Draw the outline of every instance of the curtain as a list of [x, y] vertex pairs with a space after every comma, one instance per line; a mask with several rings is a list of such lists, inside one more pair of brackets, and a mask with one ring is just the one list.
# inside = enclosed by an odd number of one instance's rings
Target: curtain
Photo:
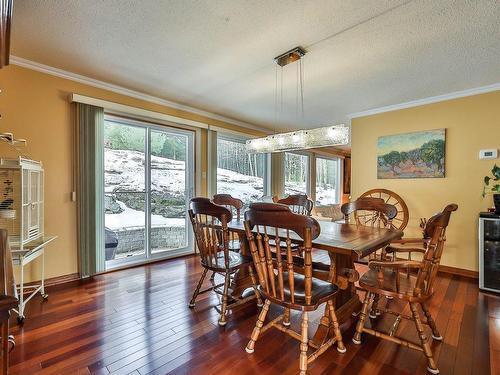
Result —
[[78, 214], [78, 237], [79, 271], [81, 277], [88, 277], [105, 270], [104, 209], [104, 113], [103, 108], [77, 102], [76, 106], [78, 162], [77, 188]]

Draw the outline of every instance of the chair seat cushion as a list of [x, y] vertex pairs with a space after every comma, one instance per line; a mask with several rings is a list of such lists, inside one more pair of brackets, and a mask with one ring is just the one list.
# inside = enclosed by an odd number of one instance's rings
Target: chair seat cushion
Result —
[[[212, 256], [206, 259], [202, 259], [201, 264], [206, 268], [216, 271], [226, 271], [224, 253], [223, 251], [217, 253], [217, 256]], [[229, 251], [228, 254], [229, 261], [229, 265], [228, 269], [230, 270], [239, 268], [244, 265], [252, 264], [253, 262], [251, 257], [242, 255], [239, 252]]]
[[[416, 277], [412, 275], [408, 277], [407, 273], [400, 272], [399, 274], [390, 269], [386, 268], [387, 269], [382, 269], [383, 273], [383, 281], [381, 285], [378, 280], [378, 272], [375, 270], [369, 270], [360, 278], [359, 283], [360, 287], [366, 290], [380, 294], [389, 295], [400, 297], [406, 296], [408, 297], [412, 297], [414, 288], [415, 287]], [[399, 287], [398, 289], [397, 282], [398, 277], [399, 279]]]
[[[293, 281], [294, 279], [294, 305], [298, 305], [306, 307], [315, 307], [331, 299], [338, 292], [338, 287], [330, 282], [323, 281], [314, 277], [312, 278], [311, 299], [311, 303], [306, 303], [305, 294], [305, 279], [304, 275], [294, 272]], [[272, 292], [266, 293], [259, 285], [259, 289], [264, 296], [272, 301], [281, 305], [287, 306], [292, 305], [291, 300], [291, 291], [288, 272], [284, 272], [283, 275], [284, 281], [284, 285], [283, 289], [285, 302], [280, 301], [279, 298], [274, 297]], [[278, 289], [278, 280], [276, 275], [276, 286]], [[279, 295], [278, 290], [277, 293]]]

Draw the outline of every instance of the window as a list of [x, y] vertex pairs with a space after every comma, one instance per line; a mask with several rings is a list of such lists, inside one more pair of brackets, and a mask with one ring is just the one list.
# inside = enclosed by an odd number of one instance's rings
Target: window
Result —
[[339, 203], [340, 195], [339, 185], [340, 179], [339, 159], [335, 158], [324, 158], [316, 157], [316, 200], [315, 204], [318, 206], [330, 205]]
[[308, 194], [309, 164], [309, 156], [302, 154], [285, 152], [284, 163], [284, 173], [285, 187], [284, 191], [285, 195], [300, 194]]
[[260, 199], [262, 196], [267, 194], [267, 184], [268, 180], [267, 175], [268, 168], [267, 163], [268, 158], [266, 154], [251, 154], [246, 151], [245, 140], [234, 137], [230, 137], [218, 134], [217, 139], [217, 193], [225, 193], [240, 199], [246, 204]]

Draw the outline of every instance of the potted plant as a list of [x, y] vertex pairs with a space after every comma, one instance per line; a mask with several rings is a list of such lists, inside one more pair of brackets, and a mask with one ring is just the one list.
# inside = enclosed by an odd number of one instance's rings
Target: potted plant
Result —
[[484, 198], [488, 194], [493, 194], [495, 209], [495, 214], [500, 214], [500, 168], [495, 164], [491, 172], [491, 176], [484, 176], [483, 194], [482, 194]]

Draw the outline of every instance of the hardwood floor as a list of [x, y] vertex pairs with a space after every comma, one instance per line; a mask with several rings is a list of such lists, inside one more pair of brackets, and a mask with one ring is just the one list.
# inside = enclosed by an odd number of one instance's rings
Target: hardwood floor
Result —
[[[37, 298], [29, 303], [24, 326], [18, 326], [12, 319], [13, 331], [17, 344], [11, 355], [11, 374], [233, 374], [294, 374], [298, 373], [299, 343], [276, 329], [266, 332], [258, 342], [253, 356], [246, 354], [244, 349], [256, 320], [257, 307], [252, 304], [231, 312], [226, 326], [220, 329], [217, 324], [218, 314], [211, 306], [217, 302], [213, 293], [201, 295], [193, 311], [186, 307], [202, 270], [196, 257], [187, 257], [101, 275], [89, 281], [69, 283], [48, 288], [49, 299], [43, 303]], [[479, 292], [476, 280], [443, 274], [438, 278], [436, 294], [430, 307], [445, 341], [432, 344], [441, 374], [500, 374], [500, 297]], [[348, 353], [342, 354], [331, 348], [309, 367], [308, 374], [425, 374], [426, 363], [423, 354], [368, 335], [363, 335], [363, 344], [358, 346], [351, 343], [354, 325], [348, 322], [342, 326]], [[414, 327], [404, 321], [400, 326], [400, 332], [417, 340]], [[389, 316], [378, 320], [376, 324], [383, 326], [391, 325], [394, 318]], [[292, 317], [292, 323], [297, 330], [297, 312]], [[271, 308], [271, 318], [280, 312], [275, 308]], [[311, 332], [317, 327], [312, 323]]]

